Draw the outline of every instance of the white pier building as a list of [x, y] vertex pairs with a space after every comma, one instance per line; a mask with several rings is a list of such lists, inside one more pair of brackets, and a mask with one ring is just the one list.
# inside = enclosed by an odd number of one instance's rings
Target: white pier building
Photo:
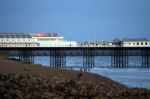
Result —
[[63, 39], [65, 38], [58, 33], [39, 33], [31, 35], [30, 34], [20, 33], [0, 33], [0, 47], [150, 47], [150, 40], [144, 38], [138, 39], [124, 39], [122, 40], [116, 39], [111, 42], [101, 41], [103, 42], [96, 41], [98, 42], [84, 42], [78, 43], [75, 41], [68, 41]]
[[149, 40], [145, 38], [139, 38], [137, 39], [123, 39], [121, 45], [122, 43], [122, 47], [150, 47], [150, 40]]
[[66, 41], [65, 42], [64, 37], [60, 36], [60, 34], [58, 33], [38, 33], [33, 35], [22, 33], [0, 33], [0, 47], [77, 47], [77, 42], [73, 41]]

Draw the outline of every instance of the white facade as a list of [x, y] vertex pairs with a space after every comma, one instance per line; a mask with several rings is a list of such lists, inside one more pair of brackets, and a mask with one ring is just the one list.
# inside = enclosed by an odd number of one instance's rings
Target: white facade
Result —
[[38, 47], [39, 45], [37, 41], [35, 40], [37, 39], [27, 38], [0, 38], [0, 47]]
[[39, 44], [40, 46], [38, 47], [77, 47], [77, 42], [73, 41], [64, 41], [64, 37], [60, 36], [61, 37], [33, 37], [33, 39], [37, 39], [36, 40]]
[[56, 37], [36, 37], [28, 35], [23, 34], [19, 34], [15, 33], [17, 34], [10, 33], [10, 36], [7, 32], [6, 34], [2, 33], [4, 34], [0, 34], [0, 47], [77, 47], [77, 42], [73, 41], [64, 41], [64, 37], [60, 36]]
[[122, 44], [123, 47], [150, 47], [150, 41], [123, 41]]
[[62, 47], [77, 47], [78, 46], [77, 42], [73, 41], [64, 41], [61, 43]]
[[110, 42], [82, 42], [78, 44], [79, 46], [84, 47], [112, 47], [112, 43]]
[[56, 33], [44, 34], [37, 34], [32, 36], [27, 34], [21, 33], [0, 33], [0, 47], [150, 47], [150, 40], [144, 39], [125, 39], [121, 41], [119, 40], [115, 40], [111, 42], [84, 42], [78, 43], [75, 41], [65, 41], [63, 37]]

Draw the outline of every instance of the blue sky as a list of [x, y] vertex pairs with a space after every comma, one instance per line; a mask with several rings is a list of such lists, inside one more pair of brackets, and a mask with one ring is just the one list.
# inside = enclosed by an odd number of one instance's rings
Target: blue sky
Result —
[[81, 41], [110, 40], [117, 38], [143, 38], [145, 37], [150, 38], [150, 0], [0, 0], [0, 32], [24, 32], [28, 33], [45, 32], [59, 32], [67, 39], [75, 40], [77, 41]]

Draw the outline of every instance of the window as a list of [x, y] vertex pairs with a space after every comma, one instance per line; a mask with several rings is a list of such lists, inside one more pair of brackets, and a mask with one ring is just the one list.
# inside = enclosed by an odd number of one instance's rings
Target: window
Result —
[[139, 45], [139, 42], [137, 42], [137, 45]]
[[143, 45], [143, 42], [141, 42], [141, 45]]
[[147, 42], [145, 42], [145, 45], [147, 45]]
[[95, 45], [98, 46], [98, 44]]
[[53, 37], [51, 40], [55, 40]]
[[135, 43], [132, 44], [135, 45]]

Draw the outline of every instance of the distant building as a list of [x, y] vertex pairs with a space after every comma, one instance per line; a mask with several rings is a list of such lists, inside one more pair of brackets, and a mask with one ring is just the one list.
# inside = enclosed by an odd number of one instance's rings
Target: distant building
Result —
[[57, 33], [39, 33], [32, 35], [27, 34], [23, 33], [0, 33], [0, 47], [77, 47], [77, 42], [73, 41], [67, 41], [63, 39], [65, 38], [59, 35], [61, 34]]
[[84, 47], [112, 47], [112, 43], [110, 42], [102, 41], [104, 42], [83, 42], [78, 44], [79, 46]]
[[112, 47], [121, 47], [122, 45], [122, 41], [118, 39], [114, 39], [111, 43], [112, 43]]
[[123, 47], [150, 47], [150, 40], [149, 40], [145, 38], [140, 38], [136, 39], [123, 39], [122, 44]]
[[124, 40], [115, 39], [111, 42], [104, 41], [100, 42], [99, 41], [93, 42], [81, 42], [77, 43], [76, 41], [68, 41], [63, 39], [65, 38], [58, 33], [39, 33], [31, 35], [23, 33], [0, 33], [0, 47], [150, 47], [150, 40], [144, 38], [134, 39], [122, 39]]
[[23, 33], [0, 33], [0, 47], [35, 47], [39, 46], [39, 44], [36, 39], [33, 39], [31, 35]]
[[103, 41], [101, 42], [95, 42], [95, 46], [98, 47], [112, 47], [112, 43], [111, 42]]
[[104, 41], [100, 42], [96, 41], [98, 42], [82, 42], [81, 44], [81, 41], [78, 45], [82, 47], [150, 47], [150, 40], [144, 38], [140, 38], [138, 39], [122, 39], [124, 40], [115, 39], [111, 42]]

